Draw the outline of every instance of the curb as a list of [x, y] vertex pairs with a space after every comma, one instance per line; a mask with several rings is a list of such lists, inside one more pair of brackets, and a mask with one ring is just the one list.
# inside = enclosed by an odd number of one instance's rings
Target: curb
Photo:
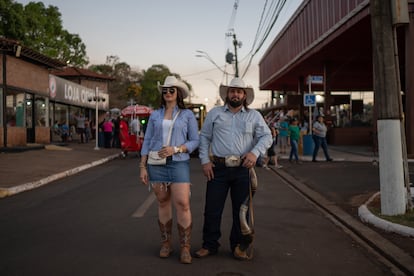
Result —
[[305, 184], [300, 182], [288, 173], [282, 170], [272, 170], [276, 173], [285, 181], [311, 202], [320, 208], [326, 211], [337, 220], [348, 226], [349, 230], [345, 232], [351, 235], [355, 234], [357, 238], [367, 243], [370, 247], [374, 248], [377, 253], [383, 256], [387, 260], [402, 270], [408, 275], [414, 275], [414, 258], [408, 253], [370, 228], [359, 219], [353, 217], [344, 211], [333, 202], [327, 199], [316, 191], [312, 189]]
[[381, 192], [377, 192], [369, 198], [367, 202], [358, 208], [358, 214], [361, 220], [385, 231], [390, 232], [396, 233], [408, 237], [414, 237], [414, 228], [390, 222], [374, 215], [367, 207]]
[[9, 188], [0, 188], [0, 198], [2, 198], [37, 188], [59, 179], [76, 174], [92, 167], [97, 166], [119, 157], [119, 154], [115, 154], [108, 157], [82, 165], [78, 167], [54, 174], [42, 179], [36, 181], [30, 182]]

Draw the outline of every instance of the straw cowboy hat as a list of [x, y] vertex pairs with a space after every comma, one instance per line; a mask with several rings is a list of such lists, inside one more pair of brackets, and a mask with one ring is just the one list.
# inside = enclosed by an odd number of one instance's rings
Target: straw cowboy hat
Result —
[[242, 79], [235, 77], [237, 78], [233, 78], [228, 86], [224, 85], [220, 85], [220, 91], [219, 89], [221, 99], [225, 102], [226, 102], [227, 92], [229, 88], [243, 88], [246, 94], [246, 101], [247, 105], [249, 105], [253, 102], [254, 98], [254, 91], [252, 87], [247, 87]]
[[165, 80], [163, 85], [161, 85], [158, 81], [158, 84], [157, 84], [159, 92], [161, 93], [163, 87], [176, 87], [180, 89], [182, 93], [183, 98], [186, 98], [189, 94], [188, 86], [183, 82], [179, 80], [174, 76], [167, 76]]

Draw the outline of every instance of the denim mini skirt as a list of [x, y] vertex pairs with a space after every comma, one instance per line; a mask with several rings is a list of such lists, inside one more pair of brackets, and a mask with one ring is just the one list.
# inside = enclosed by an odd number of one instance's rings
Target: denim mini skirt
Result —
[[149, 182], [153, 184], [156, 183], [164, 183], [168, 184], [179, 183], [190, 183], [190, 171], [189, 160], [179, 161], [174, 161], [170, 158], [167, 158], [167, 162], [166, 165], [148, 165]]

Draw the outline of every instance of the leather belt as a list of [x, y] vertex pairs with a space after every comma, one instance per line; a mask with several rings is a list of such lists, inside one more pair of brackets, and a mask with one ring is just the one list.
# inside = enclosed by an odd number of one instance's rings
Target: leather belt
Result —
[[224, 157], [212, 156], [212, 161], [217, 164], [221, 164], [226, 166], [227, 167], [237, 167], [241, 166], [242, 162], [242, 161], [239, 157], [232, 155], [230, 156]]
[[224, 157], [212, 156], [213, 161], [217, 163], [225, 164], [225, 159]]

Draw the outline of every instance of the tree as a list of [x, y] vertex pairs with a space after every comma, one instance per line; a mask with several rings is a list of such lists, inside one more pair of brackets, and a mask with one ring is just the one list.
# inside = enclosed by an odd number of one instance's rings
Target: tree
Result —
[[106, 64], [94, 65], [89, 66], [88, 69], [92, 71], [112, 77], [114, 81], [110, 83], [108, 88], [109, 92], [110, 100], [110, 107], [124, 107], [128, 100], [132, 99], [136, 102], [139, 102], [140, 98], [141, 87], [139, 84], [142, 78], [142, 72], [137, 71], [133, 70], [126, 62], [121, 62], [118, 56], [110, 55], [112, 56], [107, 56]]
[[158, 90], [157, 84], [158, 82], [162, 83], [167, 76], [171, 74], [170, 70], [164, 65], [157, 64], [159, 65], [153, 65], [148, 69], [144, 72], [143, 77], [141, 82], [142, 90], [142, 99], [148, 106], [155, 107], [160, 106], [161, 96]]
[[86, 54], [86, 47], [79, 35], [70, 33], [62, 27], [61, 14], [57, 7], [50, 5], [46, 8], [42, 2], [29, 2], [26, 6], [16, 3], [12, 0], [0, 0], [0, 35], [7, 38], [20, 41], [23, 45], [39, 52], [47, 56], [61, 60], [72, 66], [81, 67], [89, 63]]
[[[153, 65], [145, 71], [138, 71], [132, 70], [130, 66], [125, 62], [121, 62], [118, 56], [112, 55], [107, 57], [106, 64], [88, 66], [88, 69], [98, 73], [107, 75], [112, 77], [115, 79], [109, 86], [110, 107], [124, 107], [129, 100], [133, 100], [135, 103], [157, 108], [160, 104], [161, 100], [161, 94], [158, 90], [157, 84], [163, 82], [168, 75], [173, 75], [180, 79], [180, 75], [171, 72], [167, 66], [159, 64]], [[191, 85], [184, 81], [190, 89], [191, 91]]]
[[[158, 90], [158, 83], [162, 84], [167, 76], [172, 75], [178, 78], [176, 79], [181, 79], [180, 74], [172, 73], [169, 68], [164, 65], [160, 64], [152, 65], [152, 66], [143, 72], [142, 78], [140, 83], [141, 91], [139, 97], [139, 101], [136, 102], [156, 108], [160, 106], [161, 100], [161, 94]], [[185, 81], [183, 81], [189, 88], [191, 91], [191, 85]]]

